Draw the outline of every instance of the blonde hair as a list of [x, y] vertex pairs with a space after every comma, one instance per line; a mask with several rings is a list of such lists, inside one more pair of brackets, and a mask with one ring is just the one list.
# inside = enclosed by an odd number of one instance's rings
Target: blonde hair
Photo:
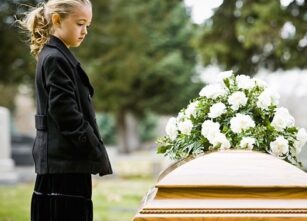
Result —
[[27, 12], [22, 20], [17, 20], [21, 28], [25, 30], [29, 35], [30, 49], [32, 54], [37, 58], [38, 55], [43, 47], [49, 40], [50, 36], [53, 32], [52, 21], [51, 19], [53, 14], [59, 14], [62, 20], [63, 19], [72, 12], [75, 7], [86, 4], [91, 6], [90, 0], [50, 0], [45, 3], [41, 3]]

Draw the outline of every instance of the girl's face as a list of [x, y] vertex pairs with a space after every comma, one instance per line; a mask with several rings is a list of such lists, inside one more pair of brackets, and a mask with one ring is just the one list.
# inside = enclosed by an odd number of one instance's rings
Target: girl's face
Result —
[[91, 22], [92, 18], [92, 9], [90, 5], [81, 5], [73, 10], [71, 14], [67, 15], [64, 19], [59, 17], [61, 16], [56, 14], [52, 16], [52, 20], [54, 31], [53, 35], [57, 37], [63, 41], [67, 47], [77, 47], [81, 44], [85, 37], [87, 33], [87, 29]]

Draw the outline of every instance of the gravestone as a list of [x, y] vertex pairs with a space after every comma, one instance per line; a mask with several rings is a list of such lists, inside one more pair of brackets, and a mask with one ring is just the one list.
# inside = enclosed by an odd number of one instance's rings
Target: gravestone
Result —
[[1, 107], [0, 108], [0, 184], [9, 184], [17, 182], [17, 174], [14, 170], [14, 162], [11, 157], [11, 146], [9, 116], [9, 112], [7, 108]]
[[252, 151], [228, 150], [208, 153], [198, 157], [177, 162], [162, 172], [154, 188], [150, 190], [144, 199], [141, 207], [133, 220], [138, 221], [243, 221], [307, 221], [307, 174], [302, 170], [280, 159], [268, 154]]

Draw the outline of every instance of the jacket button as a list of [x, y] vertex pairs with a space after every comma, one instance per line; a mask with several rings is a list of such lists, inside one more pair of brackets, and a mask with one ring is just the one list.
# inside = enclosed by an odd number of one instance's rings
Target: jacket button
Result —
[[88, 98], [90, 102], [91, 100], [91, 95], [89, 93]]

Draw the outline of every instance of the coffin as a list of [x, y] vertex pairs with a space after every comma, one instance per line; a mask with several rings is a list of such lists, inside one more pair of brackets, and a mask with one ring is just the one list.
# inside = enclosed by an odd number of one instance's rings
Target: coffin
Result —
[[177, 162], [162, 172], [154, 188], [152, 188], [144, 199], [141, 208], [133, 219], [135, 221], [151, 221], [156, 220], [163, 221], [168, 220], [177, 221], [181, 220], [202, 221], [292, 221], [307, 221], [307, 174], [300, 169], [286, 162], [268, 154], [251, 151], [239, 151], [234, 150], [228, 151], [212, 152], [193, 159]]

